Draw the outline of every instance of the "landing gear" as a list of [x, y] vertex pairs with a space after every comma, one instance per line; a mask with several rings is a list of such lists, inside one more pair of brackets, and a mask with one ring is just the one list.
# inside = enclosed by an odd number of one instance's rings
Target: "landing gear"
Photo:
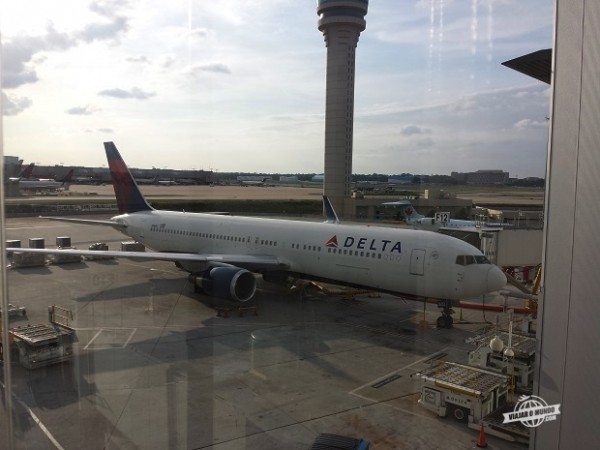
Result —
[[454, 314], [454, 310], [452, 308], [452, 300], [438, 300], [438, 308], [441, 308], [441, 316], [438, 318], [436, 323], [438, 328], [448, 328], [448, 329], [453, 327], [453, 321], [452, 314]]

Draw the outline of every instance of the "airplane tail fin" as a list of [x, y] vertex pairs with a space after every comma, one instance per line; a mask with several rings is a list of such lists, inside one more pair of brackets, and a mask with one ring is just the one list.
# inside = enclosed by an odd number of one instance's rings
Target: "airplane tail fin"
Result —
[[410, 202], [406, 201], [407, 202], [401, 202], [405, 204], [400, 205], [401, 212], [404, 219], [408, 222], [412, 220], [412, 221], [423, 218], [424, 216], [418, 213], [415, 209]]
[[34, 170], [35, 163], [30, 163], [28, 166], [23, 169], [19, 175], [20, 178], [24, 179], [31, 178], [33, 173], [33, 168]]
[[130, 172], [113, 142], [105, 142], [104, 145], [111, 175], [119, 212], [121, 214], [142, 211], [149, 211], [154, 209], [147, 203]]
[[74, 173], [74, 169], [70, 169], [65, 176], [60, 179], [55, 180], [64, 183], [69, 183], [73, 180], [72, 179]]

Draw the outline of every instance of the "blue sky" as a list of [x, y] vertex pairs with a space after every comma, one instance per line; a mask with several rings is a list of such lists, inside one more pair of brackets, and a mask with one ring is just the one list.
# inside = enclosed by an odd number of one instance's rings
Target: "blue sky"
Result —
[[[316, 2], [293, 0], [190, 0], [178, 2], [111, 0], [84, 1], [80, 0], [23, 0], [0, 4], [3, 58], [4, 153], [42, 164], [105, 165], [102, 141], [114, 140], [129, 166], [210, 169], [221, 171], [277, 172], [323, 172], [326, 48], [317, 27]], [[422, 0], [372, 0], [357, 50], [353, 172], [358, 173], [440, 173], [500, 168], [520, 177], [544, 176], [550, 96], [549, 86], [499, 65], [503, 61], [552, 45], [553, 6], [551, 0]]]

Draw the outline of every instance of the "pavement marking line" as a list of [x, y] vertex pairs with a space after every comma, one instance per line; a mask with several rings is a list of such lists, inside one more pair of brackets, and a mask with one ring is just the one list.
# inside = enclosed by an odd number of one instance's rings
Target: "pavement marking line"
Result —
[[84, 347], [83, 350], [87, 350], [88, 348], [93, 342], [101, 333], [103, 330], [103, 328], [101, 328]]
[[126, 340], [122, 347], [123, 348], [125, 348], [129, 343], [133, 337], [137, 330], [137, 328], [133, 328], [129, 336]]
[[121, 348], [125, 348], [129, 343], [133, 337], [137, 330], [137, 328], [125, 327], [123, 328], [101, 328], [83, 348], [83, 350], [87, 350], [99, 336], [103, 331], [107, 331], [114, 330], [118, 331], [121, 330], [131, 330], [130, 334], [129, 335], [121, 347]]
[[431, 421], [436, 421], [436, 418], [429, 417], [425, 415], [422, 415], [416, 412], [390, 404], [389, 405], [389, 401], [394, 399], [383, 401], [377, 401], [361, 395], [354, 393], [350, 393], [353, 395], [364, 400], [371, 402], [374, 404], [383, 406], [397, 410], [417, 417]]
[[[22, 400], [13, 392], [11, 393], [14, 399], [27, 411], [29, 415], [39, 427], [40, 429], [46, 436], [54, 446], [58, 450], [65, 450], [45, 426], [32, 410], [28, 407], [26, 403]], [[4, 383], [0, 382], [0, 384], [4, 391], [6, 388]]]

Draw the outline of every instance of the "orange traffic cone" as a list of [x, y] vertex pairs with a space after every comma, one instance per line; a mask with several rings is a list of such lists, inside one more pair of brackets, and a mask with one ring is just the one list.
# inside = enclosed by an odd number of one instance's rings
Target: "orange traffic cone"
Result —
[[488, 445], [486, 441], [484, 427], [483, 423], [481, 423], [480, 428], [479, 438], [477, 444], [475, 445], [479, 448], [486, 448], [489, 446]]

